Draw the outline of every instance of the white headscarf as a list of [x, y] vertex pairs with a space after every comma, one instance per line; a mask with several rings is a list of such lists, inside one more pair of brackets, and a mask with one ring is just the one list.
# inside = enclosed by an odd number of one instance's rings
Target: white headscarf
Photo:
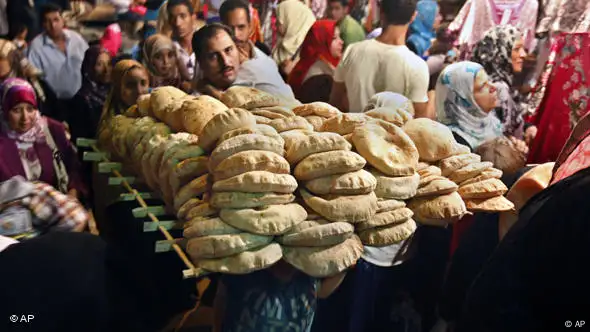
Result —
[[452, 64], [445, 68], [438, 79], [436, 87], [436, 108], [438, 121], [446, 125], [454, 132], [466, 140], [473, 150], [484, 142], [499, 136], [503, 136], [503, 128], [499, 119], [495, 116], [494, 112], [487, 113], [483, 111], [474, 99], [474, 81], [477, 74], [484, 67], [474, 62], [465, 61]]
[[286, 60], [289, 60], [297, 51], [302, 44], [309, 30], [316, 20], [314, 15], [310, 8], [298, 0], [286, 0], [279, 3], [276, 10], [277, 20], [284, 30], [284, 35], [280, 37], [275, 47], [272, 52], [273, 59], [279, 64]]

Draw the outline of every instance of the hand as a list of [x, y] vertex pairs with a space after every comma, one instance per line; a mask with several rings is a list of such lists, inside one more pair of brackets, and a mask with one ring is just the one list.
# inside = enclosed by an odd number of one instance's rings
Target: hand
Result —
[[527, 155], [529, 150], [528, 147], [527, 143], [526, 143], [522, 140], [516, 138], [512, 136], [509, 137], [509, 138], [512, 142], [517, 150], [525, 155]]
[[218, 99], [220, 99], [222, 94], [222, 91], [214, 87], [210, 84], [207, 82], [203, 80], [199, 80], [197, 83], [197, 89], [200, 93], [208, 95]]
[[537, 134], [538, 128], [534, 125], [527, 128], [524, 134], [524, 139], [527, 145], [530, 146], [535, 138]]
[[289, 75], [294, 68], [296, 63], [296, 61], [289, 60], [285, 60], [280, 64], [280, 68], [283, 73], [287, 75]]

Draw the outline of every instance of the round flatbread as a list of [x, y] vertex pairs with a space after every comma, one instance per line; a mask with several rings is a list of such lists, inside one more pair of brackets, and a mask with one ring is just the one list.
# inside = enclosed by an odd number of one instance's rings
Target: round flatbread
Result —
[[403, 208], [407, 205], [406, 204], [405, 202], [401, 200], [389, 199], [378, 198], [377, 205], [377, 214], [398, 209]]
[[313, 127], [305, 118], [297, 116], [292, 117], [279, 119], [275, 119], [271, 121], [267, 124], [274, 128], [280, 133], [287, 131], [299, 129], [300, 130], [305, 130], [314, 131]]
[[465, 204], [460, 196], [457, 192], [452, 192], [454, 193], [433, 197], [415, 198], [408, 202], [408, 206], [414, 213], [414, 219], [422, 223], [428, 224], [432, 220], [438, 220], [447, 223], [456, 221], [463, 217], [467, 212]]
[[481, 157], [476, 154], [471, 153], [467, 154], [457, 155], [447, 158], [440, 161], [441, 175], [447, 177], [454, 172], [468, 165], [473, 163], [477, 163], [481, 161]]
[[217, 192], [230, 191], [247, 192], [254, 193], [271, 192], [288, 194], [294, 192], [297, 188], [297, 181], [291, 174], [279, 174], [263, 171], [250, 171], [252, 172], [243, 173], [227, 179], [215, 182], [213, 185], [213, 191]]
[[508, 191], [508, 189], [501, 180], [493, 178], [459, 187], [458, 191], [462, 198], [467, 199], [483, 199], [490, 198], [503, 195]]
[[290, 174], [290, 166], [286, 159], [280, 155], [270, 151], [254, 150], [249, 151], [244, 151], [234, 154], [220, 162], [213, 172], [213, 174], [215, 181], [221, 181], [237, 175], [252, 171], [265, 171], [277, 174]]
[[226, 192], [214, 192], [211, 198], [211, 205], [216, 208], [221, 209], [227, 208], [234, 209], [255, 208], [270, 205], [287, 204], [293, 202], [296, 197], [292, 194], [261, 193]]
[[386, 212], [379, 213], [372, 217], [372, 218], [365, 222], [360, 223], [356, 225], [356, 231], [363, 231], [368, 229], [403, 223], [410, 219], [414, 214], [409, 208], [402, 208]]
[[198, 267], [207, 271], [230, 274], [246, 274], [265, 269], [273, 265], [282, 258], [282, 249], [280, 245], [275, 243], [268, 244], [269, 245], [255, 249], [245, 251], [235, 255], [227, 257], [215, 259], [203, 259], [197, 262]]
[[351, 151], [352, 145], [346, 141], [343, 137], [335, 133], [315, 133], [310, 135], [301, 135], [289, 145], [286, 154], [286, 158], [290, 164], [296, 164], [305, 158], [311, 155], [323, 152], [336, 151], [336, 150]]
[[203, 218], [195, 218], [188, 221], [184, 228], [183, 235], [184, 238], [189, 239], [209, 236], [222, 235], [226, 235], [239, 234], [244, 232], [239, 229], [235, 228], [228, 224], [224, 222], [219, 218]]
[[409, 176], [414, 174], [418, 163], [419, 156], [418, 151], [409, 136], [398, 127], [382, 120], [373, 120], [371, 122], [356, 128], [353, 133], [352, 139], [357, 150], [367, 161], [371, 165], [383, 173], [388, 176]]
[[222, 209], [220, 212], [220, 218], [225, 222], [237, 228], [247, 232], [263, 235], [280, 235], [285, 233], [298, 224], [306, 220], [307, 216], [306, 210], [300, 205], [295, 203], [281, 205], [272, 205], [255, 208], [245, 209]]
[[293, 111], [296, 115], [304, 117], [309, 116], [316, 116], [324, 118], [330, 118], [336, 116], [342, 113], [338, 109], [327, 103], [323, 102], [312, 102], [312, 103], [301, 105], [294, 108], [293, 107]]
[[409, 199], [415, 195], [420, 181], [420, 177], [417, 172], [410, 176], [390, 177], [385, 175], [374, 169], [370, 169], [371, 174], [376, 178], [377, 184], [374, 191], [377, 197], [384, 198], [403, 200]]
[[211, 151], [220, 137], [227, 132], [242, 127], [248, 127], [256, 125], [256, 120], [251, 113], [243, 109], [235, 108], [220, 113], [214, 116], [204, 127], [199, 138], [199, 144], [205, 151]]
[[359, 236], [363, 244], [375, 247], [381, 247], [395, 244], [410, 238], [417, 228], [416, 222], [412, 219], [407, 219], [403, 224], [392, 225], [376, 228], [366, 230], [359, 233]]
[[249, 109], [268, 107], [280, 105], [280, 100], [276, 97], [263, 91], [254, 88], [235, 85], [224, 91], [221, 97], [221, 102], [222, 102], [229, 107]]
[[306, 189], [299, 188], [301, 195], [307, 205], [324, 218], [334, 222], [343, 221], [341, 222], [357, 223], [368, 220], [375, 215], [377, 208], [377, 198], [373, 192], [363, 195], [333, 196], [329, 195], [323, 197], [311, 195]]
[[311, 192], [317, 195], [326, 195], [330, 194], [339, 195], [352, 195], [367, 194], [373, 191], [377, 185], [377, 181], [373, 175], [363, 169], [359, 170], [359, 171], [322, 177], [306, 182], [305, 187]]
[[259, 150], [273, 152], [282, 156], [284, 152], [284, 146], [282, 142], [262, 135], [254, 134], [247, 134], [234, 137], [222, 142], [215, 148], [211, 154], [209, 164], [209, 171], [214, 172], [219, 164], [225, 159], [240, 152], [246, 151]]
[[470, 199], [464, 200], [468, 210], [474, 212], [483, 212], [494, 213], [499, 212], [510, 211], [514, 210], [514, 204], [503, 196], [499, 196], [486, 199]]
[[296, 247], [312, 247], [333, 246], [343, 242], [354, 234], [354, 228], [351, 224], [344, 222], [336, 222], [323, 225], [310, 227], [299, 232], [292, 232], [277, 239], [282, 245]]
[[438, 178], [419, 188], [416, 193], [415, 197], [439, 196], [442, 195], [449, 194], [453, 192], [457, 191], [458, 187], [455, 183], [445, 178]]
[[283, 247], [283, 255], [284, 260], [299, 270], [313, 277], [319, 278], [323, 278], [335, 275], [353, 266], [361, 256], [363, 252], [363, 247], [359, 238], [355, 234], [342, 243], [335, 246], [317, 247]]
[[483, 172], [493, 167], [493, 163], [489, 162], [479, 162], [475, 163], [472, 163], [453, 172], [448, 178], [452, 181], [458, 184], [472, 178], [477, 176]]
[[341, 135], [344, 135], [352, 133], [356, 127], [361, 126], [368, 122], [371, 118], [362, 113], [343, 113], [336, 116], [330, 118], [324, 122], [320, 130], [320, 131], [325, 132], [330, 132], [337, 133]]
[[408, 135], [414, 143], [420, 155], [420, 160], [431, 162], [434, 162], [449, 157], [453, 154], [453, 147], [456, 142], [452, 132], [447, 126], [427, 118], [419, 118], [408, 121], [404, 126], [403, 129]]
[[273, 237], [257, 235], [246, 233], [238, 233], [240, 234], [222, 235], [214, 235], [189, 239], [187, 245], [187, 252], [193, 261], [198, 261], [205, 258], [218, 258], [225, 257], [241, 253], [241, 252], [261, 247], [267, 245], [272, 241]]
[[500, 179], [504, 173], [500, 170], [495, 168], [491, 168], [482, 172], [482, 173], [475, 177], [464, 181], [460, 183], [460, 186], [463, 186], [483, 181], [489, 179]]
[[365, 159], [358, 154], [351, 151], [330, 151], [311, 155], [302, 160], [294, 169], [294, 174], [297, 179], [303, 181], [307, 181], [326, 176], [337, 174], [341, 174], [358, 171], [364, 167], [366, 163]]

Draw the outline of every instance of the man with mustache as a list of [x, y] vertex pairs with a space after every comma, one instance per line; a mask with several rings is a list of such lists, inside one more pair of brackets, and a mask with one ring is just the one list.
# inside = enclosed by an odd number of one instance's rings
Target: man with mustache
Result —
[[[218, 97], [222, 91], [233, 85], [249, 86], [272, 94], [289, 102], [295, 101], [292, 90], [281, 78], [276, 65], [274, 61], [253, 45], [248, 39], [249, 33], [240, 33], [240, 37], [236, 38], [231, 28], [216, 23], [205, 26], [193, 35], [193, 49], [202, 72], [202, 77], [198, 82], [196, 88], [199, 92]], [[245, 8], [241, 7], [228, 12], [228, 23], [239, 28], [242, 24], [238, 21], [232, 21], [232, 14], [248, 13], [246, 3]], [[222, 14], [224, 11], [223, 7], [229, 2], [225, 2], [221, 10]], [[248, 22], [245, 15], [243, 21]]]

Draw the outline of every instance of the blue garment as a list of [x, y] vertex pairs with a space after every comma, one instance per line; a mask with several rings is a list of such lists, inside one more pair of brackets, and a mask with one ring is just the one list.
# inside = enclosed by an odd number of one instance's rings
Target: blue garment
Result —
[[237, 276], [223, 275], [221, 280], [227, 289], [227, 304], [222, 328], [222, 332], [259, 332], [282, 331], [296, 331], [303, 332], [310, 331], [317, 304], [317, 292], [319, 285], [319, 280], [298, 272], [289, 282], [282, 282], [265, 269], [251, 274]]
[[81, 66], [85, 53], [88, 48], [87, 42], [76, 32], [69, 30], [64, 30], [66, 41], [66, 53], [62, 52], [53, 41], [44, 33], [40, 34], [31, 42], [28, 52], [28, 57], [32, 64], [43, 71], [44, 75], [44, 79], [56, 95], [58, 99], [69, 99], [73, 97], [81, 87], [82, 79]]
[[419, 56], [423, 56], [426, 51], [430, 48], [432, 39], [435, 38], [435, 32], [433, 27], [438, 11], [438, 5], [436, 1], [432, 0], [422, 0], [417, 3], [417, 17], [412, 23], [409, 28], [409, 36], [407, 40], [407, 44], [411, 44], [412, 47]]

